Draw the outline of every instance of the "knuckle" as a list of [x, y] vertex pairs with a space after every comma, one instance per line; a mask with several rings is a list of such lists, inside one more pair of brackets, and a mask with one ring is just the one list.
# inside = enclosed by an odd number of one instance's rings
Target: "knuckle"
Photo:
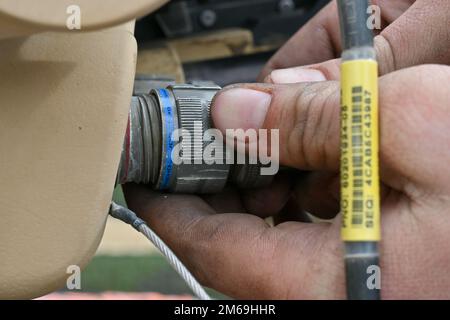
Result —
[[[338, 108], [338, 84], [333, 82], [326, 82], [324, 83], [316, 83], [300, 86], [297, 90], [295, 95], [293, 109], [287, 121], [291, 121], [292, 125], [287, 133], [287, 142], [285, 152], [288, 161], [300, 167], [327, 166], [337, 159], [329, 159], [330, 150], [328, 146], [330, 145], [329, 140], [339, 139], [339, 121], [337, 112]], [[330, 165], [335, 167], [335, 163]]]
[[379, 70], [380, 76], [391, 72], [397, 69], [394, 53], [393, 49], [390, 42], [387, 38], [382, 35], [377, 35], [374, 39], [376, 54], [378, 58], [379, 62]]

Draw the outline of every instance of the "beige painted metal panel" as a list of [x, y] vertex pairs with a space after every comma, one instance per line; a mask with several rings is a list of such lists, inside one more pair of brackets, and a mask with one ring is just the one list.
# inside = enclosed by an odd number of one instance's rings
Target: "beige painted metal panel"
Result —
[[9, 36], [12, 34], [22, 34], [45, 30], [50, 30], [67, 31], [66, 23], [69, 16], [67, 9], [69, 6], [76, 5], [80, 8], [81, 14], [81, 30], [90, 30], [108, 27], [120, 24], [142, 16], [155, 10], [169, 0], [57, 0], [0, 0], [0, 37]]
[[31, 36], [0, 41], [0, 277], [0, 298], [29, 298], [39, 296], [64, 286], [67, 278], [66, 270], [69, 265], [84, 266], [95, 252], [102, 235], [113, 190], [115, 177], [121, 151], [132, 90], [136, 59], [136, 42], [132, 33], [132, 24], [103, 31], [84, 33], [44, 33]]

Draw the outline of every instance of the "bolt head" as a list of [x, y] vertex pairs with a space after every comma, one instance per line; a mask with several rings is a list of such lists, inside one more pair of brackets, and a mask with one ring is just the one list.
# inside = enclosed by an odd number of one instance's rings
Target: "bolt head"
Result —
[[278, 4], [278, 8], [281, 13], [285, 13], [294, 11], [295, 9], [295, 2], [292, 0], [280, 0]]
[[212, 10], [208, 9], [201, 12], [200, 17], [200, 23], [201, 23], [203, 27], [209, 28], [215, 25], [215, 24], [217, 20], [217, 14]]

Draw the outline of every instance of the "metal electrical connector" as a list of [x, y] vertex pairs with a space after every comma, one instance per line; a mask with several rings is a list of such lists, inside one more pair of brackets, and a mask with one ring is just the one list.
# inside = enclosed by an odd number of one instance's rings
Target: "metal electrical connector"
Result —
[[378, 151], [379, 147], [378, 116], [378, 69], [375, 52], [373, 45], [373, 31], [367, 27], [367, 9], [369, 5], [367, 0], [338, 0], [343, 48], [341, 71], [341, 176], [341, 209], [343, 217], [342, 226], [342, 238], [345, 243], [345, 257], [347, 292], [348, 299], [369, 300], [380, 300], [380, 289], [377, 284], [369, 283], [370, 277], [374, 271], [376, 276], [380, 276], [378, 244], [380, 240], [380, 211]]
[[[208, 137], [208, 130], [212, 129], [212, 122], [210, 112], [211, 102], [216, 94], [221, 88], [217, 86], [208, 84], [184, 84], [182, 85], [171, 85], [166, 88], [160, 88], [152, 89], [149, 94], [140, 94], [132, 98], [129, 120], [121, 161], [118, 173], [117, 183], [122, 184], [130, 182], [151, 185], [155, 190], [169, 191], [177, 193], [217, 193], [223, 190], [228, 181], [242, 188], [248, 188], [261, 187], [269, 184], [274, 177], [260, 175], [260, 164], [246, 164], [232, 165], [227, 162], [224, 141], [215, 141], [213, 136]], [[214, 154], [214, 159], [219, 161], [208, 161], [205, 150], [213, 143], [220, 145], [215, 150], [224, 150], [223, 153]], [[174, 155], [179, 156], [179, 161], [174, 161]]]
[[[260, 175], [261, 166], [257, 164], [244, 164], [232, 165], [227, 162], [226, 153], [214, 153], [214, 161], [210, 162], [205, 157], [205, 151], [208, 146], [214, 143], [220, 147], [214, 151], [226, 149], [224, 142], [208, 138], [208, 130], [212, 128], [210, 109], [211, 103], [215, 95], [221, 88], [214, 85], [171, 85], [166, 88], [159, 88], [147, 83], [152, 89], [149, 94], [141, 93], [132, 98], [127, 130], [117, 178], [118, 185], [131, 182], [149, 185], [157, 190], [181, 193], [217, 193], [223, 190], [229, 180], [241, 188], [261, 187], [271, 183], [273, 176]], [[164, 242], [133, 212], [112, 202], [110, 215], [127, 223], [146, 236], [162, 253], [199, 299], [210, 300], [209, 296], [184, 265]], [[177, 144], [180, 161], [175, 161]], [[139, 83], [140, 89], [146, 83], [144, 79]], [[234, 156], [234, 150], [230, 153]]]

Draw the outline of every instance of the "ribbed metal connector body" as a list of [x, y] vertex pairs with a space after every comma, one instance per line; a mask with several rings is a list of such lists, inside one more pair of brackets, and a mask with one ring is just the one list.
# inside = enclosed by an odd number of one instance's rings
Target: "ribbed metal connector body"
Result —
[[[217, 193], [223, 190], [229, 180], [240, 187], [249, 188], [265, 186], [271, 183], [273, 176], [260, 176], [260, 166], [252, 164], [230, 165], [226, 158], [229, 155], [223, 141], [218, 141], [215, 135], [211, 135], [212, 125], [210, 110], [211, 102], [216, 94], [221, 88], [214, 85], [187, 85], [172, 85], [166, 88], [154, 89], [148, 94], [143, 94], [133, 97], [131, 105], [129, 120], [118, 174], [117, 183], [122, 184], [130, 182], [151, 185], [154, 189], [182, 193]], [[230, 158], [234, 158], [233, 150]]]
[[[206, 149], [208, 145], [215, 142], [205, 138], [205, 133], [212, 128], [212, 124], [210, 112], [211, 101], [220, 88], [216, 86], [202, 87], [191, 85], [177, 85], [172, 87], [178, 112], [179, 129], [186, 131], [183, 135], [180, 145], [180, 159], [183, 163], [174, 167], [176, 171], [173, 177], [170, 190], [182, 193], [214, 193], [219, 192], [225, 187], [228, 177], [230, 166], [226, 164], [225, 153], [215, 156], [220, 157], [220, 161], [213, 161], [207, 165], [206, 160]], [[184, 134], [191, 138], [185, 139]]]

